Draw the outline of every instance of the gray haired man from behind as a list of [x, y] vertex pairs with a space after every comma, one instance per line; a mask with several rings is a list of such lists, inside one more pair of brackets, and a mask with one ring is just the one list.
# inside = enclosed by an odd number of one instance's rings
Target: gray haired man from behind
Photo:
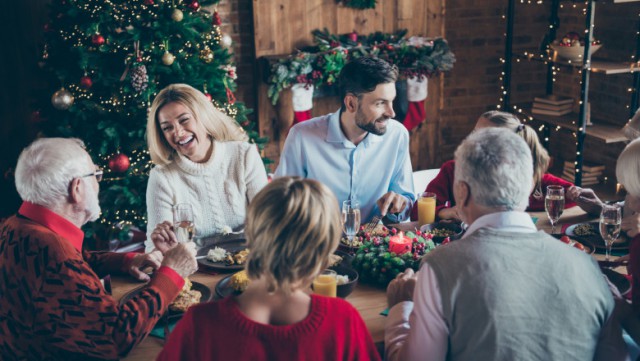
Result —
[[490, 128], [473, 132], [456, 150], [454, 194], [461, 218], [470, 226], [462, 239], [440, 247], [427, 255], [417, 277], [409, 269], [390, 284], [387, 293], [390, 310], [385, 327], [385, 352], [388, 360], [622, 360], [628, 357], [619, 326], [613, 317], [614, 301], [606, 282], [592, 257], [537, 230], [529, 215], [524, 212], [533, 183], [532, 159], [529, 148], [520, 137], [506, 129]]

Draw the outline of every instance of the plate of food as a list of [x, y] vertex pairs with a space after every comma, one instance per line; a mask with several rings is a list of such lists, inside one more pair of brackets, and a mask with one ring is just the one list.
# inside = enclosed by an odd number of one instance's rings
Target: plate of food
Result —
[[[169, 306], [168, 310], [162, 318], [163, 319], [170, 320], [181, 317], [188, 308], [193, 305], [210, 301], [212, 297], [212, 291], [205, 285], [198, 282], [190, 281], [189, 278], [185, 279], [185, 284], [176, 298]], [[127, 293], [120, 299], [119, 304], [122, 305], [140, 293], [146, 286], [141, 286]]]
[[459, 239], [463, 233], [463, 229], [459, 223], [453, 222], [442, 221], [437, 223], [427, 224], [423, 225], [419, 230], [425, 234], [430, 234], [433, 236], [432, 240], [436, 243], [442, 243], [447, 236], [451, 241]]
[[210, 245], [200, 249], [198, 252], [197, 259], [199, 265], [220, 271], [237, 271], [243, 269], [249, 252], [249, 250], [246, 245], [246, 239], [240, 238], [216, 244]]
[[588, 254], [592, 254], [595, 252], [595, 248], [591, 244], [584, 241], [582, 242], [576, 240], [566, 235], [562, 235], [554, 234], [553, 237], [558, 239], [564, 243], [568, 245], [583, 251]]
[[364, 226], [362, 226], [360, 230], [353, 238], [351, 242], [345, 237], [341, 238], [339, 246], [339, 250], [346, 252], [354, 252], [359, 249], [367, 238], [373, 236], [386, 237], [389, 233], [389, 229], [382, 224], [377, 224], [371, 233], [364, 230]]
[[[566, 235], [585, 244], [589, 244], [595, 247], [596, 251], [605, 251], [606, 247], [605, 243], [599, 232], [599, 222], [588, 222], [571, 225], [565, 231]], [[612, 251], [628, 251], [630, 243], [629, 240], [625, 235], [621, 234], [618, 240], [612, 245]]]

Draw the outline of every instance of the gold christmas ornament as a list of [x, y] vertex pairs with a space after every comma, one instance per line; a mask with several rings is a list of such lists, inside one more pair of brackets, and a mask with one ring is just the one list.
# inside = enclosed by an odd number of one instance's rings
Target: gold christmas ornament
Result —
[[171, 53], [167, 51], [166, 51], [162, 57], [162, 61], [164, 65], [169, 66], [173, 64], [175, 60], [175, 56]]
[[231, 47], [233, 42], [231, 36], [227, 35], [229, 34], [224, 34], [221, 39], [221, 42], [223, 46], [227, 48]]
[[182, 11], [178, 9], [174, 9], [172, 12], [171, 17], [173, 21], [179, 22], [183, 20], [184, 16], [183, 12]]
[[212, 62], [214, 59], [214, 55], [212, 50], [207, 46], [202, 50], [200, 52], [200, 59], [207, 64]]
[[74, 101], [74, 96], [68, 91], [64, 87], [55, 92], [52, 96], [51, 100], [52, 104], [56, 109], [61, 110], [65, 110], [69, 108], [73, 105]]

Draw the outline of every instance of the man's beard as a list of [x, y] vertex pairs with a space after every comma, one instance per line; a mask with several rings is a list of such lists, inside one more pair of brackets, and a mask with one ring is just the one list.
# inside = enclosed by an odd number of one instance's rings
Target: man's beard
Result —
[[356, 125], [361, 129], [373, 134], [378, 135], [383, 135], [386, 133], [387, 127], [381, 128], [376, 127], [377, 122], [383, 120], [389, 120], [390, 118], [383, 115], [382, 117], [378, 118], [374, 121], [370, 122], [366, 122], [365, 116], [364, 115], [360, 108], [358, 108], [355, 118]]
[[98, 193], [94, 190], [93, 185], [87, 184], [87, 197], [88, 199], [85, 210], [88, 220], [92, 222], [97, 220], [100, 216], [101, 210], [99, 203]]

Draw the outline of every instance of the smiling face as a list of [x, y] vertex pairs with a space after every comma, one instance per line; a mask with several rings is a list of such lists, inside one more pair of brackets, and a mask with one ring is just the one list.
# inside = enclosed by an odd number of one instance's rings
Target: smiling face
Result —
[[358, 107], [355, 116], [356, 125], [363, 130], [378, 135], [383, 135], [386, 131], [389, 119], [395, 116], [392, 103], [396, 95], [395, 83], [386, 83], [377, 85], [373, 92], [365, 93], [358, 99]]
[[158, 113], [157, 119], [160, 130], [168, 144], [175, 150], [192, 161], [197, 163], [201, 163], [205, 162], [209, 159], [211, 146], [211, 139], [189, 108], [177, 102], [172, 102], [163, 106]]

